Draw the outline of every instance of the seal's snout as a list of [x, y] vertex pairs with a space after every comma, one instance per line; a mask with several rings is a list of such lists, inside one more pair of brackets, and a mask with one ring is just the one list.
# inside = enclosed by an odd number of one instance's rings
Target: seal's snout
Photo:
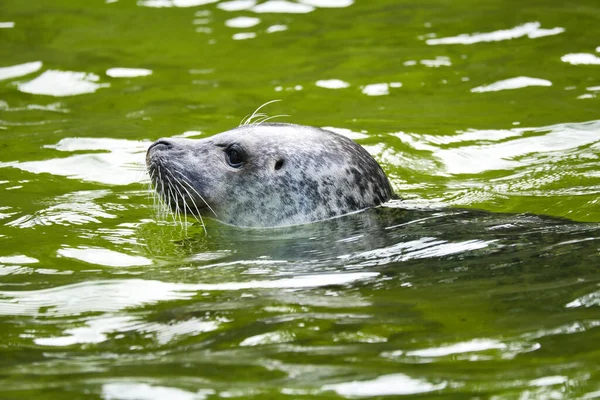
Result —
[[168, 139], [159, 139], [150, 146], [148, 150], [149, 154], [152, 151], [157, 151], [168, 150], [172, 148], [173, 148], [173, 142]]
[[156, 152], [167, 151], [173, 148], [174, 146], [173, 141], [172, 141], [168, 139], [159, 139], [150, 146], [147, 151], [146, 156], [146, 162], [149, 163], [151, 156]]

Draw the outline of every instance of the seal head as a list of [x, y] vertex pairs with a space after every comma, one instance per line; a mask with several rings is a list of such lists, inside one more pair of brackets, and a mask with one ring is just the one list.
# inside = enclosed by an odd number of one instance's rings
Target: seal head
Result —
[[146, 158], [149, 173], [155, 189], [173, 211], [197, 215], [211, 216], [224, 223], [242, 227], [276, 227], [303, 224], [331, 218], [379, 205], [392, 197], [393, 191], [383, 170], [365, 149], [346, 137], [323, 129], [298, 125], [265, 123], [244, 126], [203, 139], [172, 138], [159, 140], [149, 147]]

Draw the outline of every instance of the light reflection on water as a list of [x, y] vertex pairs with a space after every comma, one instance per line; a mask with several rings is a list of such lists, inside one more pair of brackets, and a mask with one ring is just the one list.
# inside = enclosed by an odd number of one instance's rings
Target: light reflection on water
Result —
[[63, 138], [55, 145], [44, 146], [49, 149], [54, 149], [64, 152], [71, 152], [94, 151], [86, 154], [79, 154], [71, 156], [54, 158], [42, 161], [0, 163], [0, 167], [12, 167], [35, 173], [48, 173], [69, 178], [112, 185], [126, 185], [143, 182], [147, 177], [145, 172], [144, 155], [150, 143], [149, 141], [135, 141], [107, 138]]
[[42, 62], [40, 61], [33, 62], [17, 65], [4, 67], [0, 68], [0, 80], [10, 79], [30, 74], [35, 72], [39, 70], [42, 66]]
[[542, 29], [540, 22], [531, 22], [508, 29], [505, 29], [492, 32], [468, 34], [462, 34], [457, 36], [451, 37], [429, 39], [425, 42], [429, 45], [434, 45], [457, 44], [469, 45], [477, 43], [501, 41], [520, 38], [526, 36], [531, 39], [560, 34], [564, 32], [564, 28], [560, 27], [556, 27], [551, 29]]
[[101, 88], [105, 88], [111, 86], [107, 83], [97, 83], [101, 79], [97, 75], [90, 73], [66, 71], [47, 70], [43, 74], [28, 82], [19, 84], [18, 89], [25, 93], [43, 95], [49, 95], [58, 97], [78, 95], [88, 93], [92, 93]]

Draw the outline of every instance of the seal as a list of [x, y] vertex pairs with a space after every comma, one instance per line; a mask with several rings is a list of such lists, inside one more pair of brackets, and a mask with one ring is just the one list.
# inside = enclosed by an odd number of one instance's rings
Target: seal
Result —
[[158, 140], [149, 147], [146, 157], [147, 168], [155, 191], [174, 213], [212, 217], [226, 224], [242, 227], [279, 227], [304, 224], [336, 217], [373, 207], [385, 202], [393, 197], [393, 190], [382, 168], [366, 150], [349, 138], [320, 128], [292, 124], [274, 123], [261, 123], [243, 126], [203, 139], [167, 138]]

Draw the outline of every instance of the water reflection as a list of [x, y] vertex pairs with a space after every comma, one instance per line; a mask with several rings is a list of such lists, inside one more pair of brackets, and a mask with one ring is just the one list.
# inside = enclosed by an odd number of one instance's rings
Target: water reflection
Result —
[[[538, 196], [543, 189], [545, 196], [590, 196], [589, 201], [595, 202], [594, 193], [598, 193], [600, 189], [595, 173], [599, 158], [598, 149], [600, 142], [600, 121], [589, 121], [578, 123], [568, 123], [536, 128], [516, 128], [504, 130], [471, 130], [460, 131], [453, 135], [428, 135], [400, 132], [390, 134], [400, 139], [403, 144], [423, 154], [428, 154], [432, 156], [428, 163], [422, 159], [399, 159], [399, 155], [383, 146], [367, 146], [370, 152], [389, 165], [402, 165], [409, 171], [448, 178], [442, 197], [430, 199], [451, 204], [464, 205], [501, 198], [505, 196]], [[579, 166], [574, 170], [568, 162], [572, 159], [578, 159]], [[566, 182], [578, 182], [587, 181], [586, 189]], [[495, 170], [494, 177], [482, 177], [476, 175]], [[412, 187], [407, 192], [414, 193], [416, 188]], [[581, 211], [592, 210], [586, 206]], [[563, 189], [553, 189], [557, 185]], [[405, 191], [399, 191], [403, 196]]]
[[135, 68], [111, 68], [106, 71], [107, 75], [114, 78], [126, 78], [137, 77], [148, 76], [152, 74], [152, 70], [147, 69]]
[[[439, 208], [451, 204], [526, 210], [598, 221], [600, 125], [593, 114], [599, 86], [593, 75], [600, 50], [592, 35], [577, 35], [580, 27], [593, 27], [594, 8], [546, 9], [539, 21], [513, 26], [540, 11], [526, 7], [466, 26], [463, 22], [482, 15], [476, 3], [471, 15], [455, 3], [431, 10], [410, 3], [339, 0], [258, 1], [254, 0], [140, 0], [134, 14], [142, 29], [132, 28], [128, 2], [88, 8], [66, 2], [45, 14], [27, 10], [1, 23], [10, 49], [0, 71], [4, 91], [0, 103], [2, 140], [0, 227], [0, 306], [3, 353], [0, 370], [6, 377], [0, 397], [96, 396], [108, 399], [198, 399], [235, 396], [256, 398], [426, 396], [521, 398], [597, 398], [598, 278], [598, 225], [545, 217]], [[198, 225], [186, 225], [186, 230], [153, 215], [147, 194], [138, 183], [146, 178], [143, 163], [148, 138], [162, 135], [205, 136], [237, 124], [241, 110], [267, 101], [274, 91], [285, 97], [285, 109], [302, 123], [324, 125], [364, 145], [384, 164], [403, 200], [347, 218], [283, 230], [240, 230], [208, 221], [208, 236]], [[260, 62], [238, 63], [240, 57], [246, 60], [274, 60], [278, 65]], [[257, 39], [248, 46], [231, 39]], [[548, 59], [542, 76], [536, 65]]]
[[259, 18], [247, 17], [237, 17], [227, 20], [225, 23], [226, 26], [233, 28], [247, 28], [255, 26], [259, 24], [260, 23], [260, 19]]
[[495, 92], [493, 91], [507, 90], [523, 88], [533, 86], [552, 86], [552, 82], [544, 79], [534, 78], [521, 76], [521, 77], [512, 78], [496, 82], [488, 85], [476, 87], [470, 90], [474, 93]]
[[[296, 1], [278, 0], [259, 1], [253, 0], [237, 0], [229, 1], [207, 0], [138, 0], [137, 6], [156, 8], [187, 7], [195, 7], [209, 5], [216, 3], [216, 7], [226, 12], [251, 11], [258, 14], [305, 14], [313, 12], [316, 8], [345, 8], [354, 4], [354, 0], [300, 0]], [[194, 14], [195, 18], [192, 22], [195, 26], [195, 32], [213, 35], [213, 29], [210, 25], [214, 20], [208, 17], [213, 13], [207, 9], [198, 11]], [[260, 19], [243, 15], [238, 17], [230, 18], [225, 21], [226, 27], [242, 29], [257, 26], [261, 21]], [[258, 36], [258, 32], [239, 32], [232, 35], [232, 40], [243, 40], [252, 39]], [[268, 34], [287, 30], [289, 26], [282, 24], [273, 24], [263, 31]], [[214, 38], [209, 43], [214, 44]]]
[[291, 278], [255, 280], [243, 282], [204, 283], [194, 284], [141, 280], [119, 280], [84, 282], [61, 287], [32, 291], [0, 291], [0, 315], [9, 315], [52, 316], [59, 317], [80, 314], [86, 312], [114, 312], [127, 308], [152, 304], [161, 301], [190, 299], [200, 291], [235, 291], [258, 289], [282, 289], [315, 288], [337, 285], [344, 285], [376, 278], [379, 274], [375, 272], [350, 272], [341, 274], [299, 275]]
[[318, 80], [315, 84], [316, 86], [324, 88], [333, 89], [341, 89], [349, 87], [350, 85], [349, 83], [339, 79], [328, 79], [326, 80]]
[[104, 138], [63, 138], [55, 145], [47, 145], [46, 148], [66, 152], [79, 152], [86, 151], [90, 153], [50, 159], [42, 161], [16, 162], [0, 163], [0, 167], [12, 167], [33, 173], [49, 173], [55, 175], [64, 176], [69, 178], [115, 185], [126, 185], [146, 181], [146, 176], [143, 156], [151, 142]]
[[266, 31], [268, 33], [272, 33], [285, 31], [288, 29], [287, 25], [271, 25], [273, 26], [269, 26]]
[[111, 339], [122, 339], [126, 336], [119, 332], [135, 331], [141, 333], [145, 336], [154, 340], [160, 345], [167, 344], [188, 335], [196, 335], [217, 330], [223, 322], [228, 322], [225, 318], [220, 321], [204, 320], [194, 318], [184, 321], [171, 321], [167, 323], [147, 322], [142, 319], [131, 316], [120, 316], [108, 314], [98, 317], [88, 318], [82, 326], [67, 329], [63, 332], [64, 336], [46, 337], [34, 337], [34, 343], [41, 346], [63, 347], [78, 344], [88, 344], [101, 343]]
[[302, 3], [311, 5], [315, 7], [330, 8], [341, 8], [348, 7], [354, 4], [354, 0], [298, 0]]
[[398, 88], [402, 86], [402, 83], [398, 82], [393, 82], [389, 83], [384, 83], [370, 84], [362, 87], [362, 93], [371, 96], [377, 96], [388, 95], [390, 92], [390, 88]]
[[[447, 67], [452, 65], [452, 63], [449, 57], [443, 56], [438, 56], [434, 59], [424, 59], [419, 61], [419, 63], [427, 67], [434, 68], [438, 68], [443, 66]], [[416, 61], [408, 61], [403, 64], [406, 66], [411, 66], [416, 64]]]
[[600, 57], [592, 54], [586, 53], [572, 53], [562, 56], [561, 59], [562, 61], [573, 65], [600, 65]]
[[112, 193], [107, 190], [97, 190], [95, 191], [81, 191], [58, 196], [51, 205], [32, 214], [28, 214], [22, 215], [6, 224], [8, 226], [22, 228], [31, 228], [38, 226], [58, 225], [67, 226], [80, 225], [92, 223], [99, 224], [102, 220], [118, 218], [116, 214], [109, 212], [106, 205], [99, 205], [96, 201]]
[[152, 264], [152, 260], [141, 256], [135, 256], [107, 249], [97, 248], [73, 248], [65, 247], [58, 250], [57, 254], [61, 257], [71, 258], [88, 263], [93, 264], [112, 267], [119, 267], [142, 266]]
[[219, 2], [217, 7], [225, 11], [239, 11], [246, 10], [250, 9], [256, 5], [257, 1], [255, 0], [235, 0], [231, 1]]
[[[221, 2], [216, 6], [225, 11], [235, 11], [250, 10], [256, 13], [302, 14], [311, 12], [318, 8], [340, 8], [347, 7], [353, 4], [354, 0], [300, 0], [297, 2], [293, 2], [285, 0], [270, 0], [259, 3], [254, 0], [237, 0]], [[202, 6], [216, 3], [220, 0], [139, 0], [137, 4], [144, 7], [159, 8], [181, 7], [181, 8]]]
[[108, 383], [103, 385], [101, 395], [103, 399], [108, 400], [162, 400], [166, 399], [177, 400], [202, 400], [206, 399], [210, 396], [215, 394], [215, 390], [211, 389], [203, 389], [193, 392], [171, 387], [151, 385], [145, 383], [129, 382], [116, 382], [114, 383]]
[[25, 93], [44, 95], [48, 95], [58, 97], [78, 95], [95, 92], [101, 88], [106, 88], [111, 85], [107, 83], [99, 83], [100, 77], [92, 73], [65, 71], [47, 70], [40, 76], [28, 82], [22, 83], [18, 85], [18, 89]]
[[284, 0], [269, 0], [252, 7], [251, 10], [257, 13], [266, 13], [299, 14], [310, 13], [316, 8], [307, 4], [298, 3], [294, 3]]
[[[0, 101], [0, 110], [5, 111], [11, 112], [32, 111], [45, 111], [66, 114], [70, 112], [70, 109], [65, 108], [64, 104], [58, 102], [45, 105], [33, 104], [28, 104], [23, 107], [10, 107], [9, 104], [3, 101]], [[6, 120], [2, 123], [6, 124]]]
[[447, 386], [446, 382], [434, 384], [424, 380], [412, 378], [403, 374], [393, 374], [380, 376], [375, 379], [368, 381], [356, 381], [325, 385], [321, 388], [325, 391], [334, 391], [339, 395], [352, 398], [357, 397], [388, 396], [393, 395], [404, 395], [424, 393], [443, 389]]
[[37, 259], [23, 255], [13, 255], [11, 256], [4, 256], [0, 257], [0, 263], [7, 264], [15, 264], [19, 265], [24, 264], [29, 264], [38, 263], [39, 261]]
[[220, 0], [138, 0], [137, 4], [140, 6], [156, 8], [181, 7], [183, 8], [200, 6], [215, 3]]
[[566, 30], [561, 27], [557, 27], [550, 29], [542, 29], [540, 22], [530, 22], [513, 28], [483, 33], [463, 34], [451, 37], [426, 39], [426, 44], [431, 45], [458, 44], [468, 45], [477, 43], [501, 41], [514, 39], [526, 36], [531, 39], [560, 34]]
[[570, 308], [583, 307], [587, 307], [600, 306], [600, 291], [597, 291], [590, 293], [580, 297], [566, 304], [565, 307]]
[[42, 65], [42, 61], [36, 61], [23, 64], [16, 65], [8, 67], [0, 67], [0, 80], [10, 79], [27, 75], [36, 72], [41, 69]]
[[235, 40], [242, 40], [251, 39], [256, 37], [256, 33], [250, 32], [244, 32], [240, 33], [236, 33], [231, 37]]

